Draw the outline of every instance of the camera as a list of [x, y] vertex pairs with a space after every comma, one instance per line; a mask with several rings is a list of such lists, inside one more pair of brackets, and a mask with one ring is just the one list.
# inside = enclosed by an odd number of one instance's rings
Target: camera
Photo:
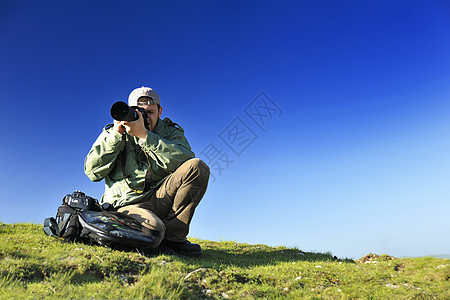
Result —
[[144, 121], [144, 125], [147, 130], [150, 130], [149, 126], [149, 122], [147, 114], [143, 108], [142, 107], [134, 106], [128, 106], [128, 104], [122, 101], [118, 101], [113, 104], [110, 110], [110, 111], [112, 118], [118, 121], [125, 121], [129, 122], [138, 120], [139, 116], [137, 112], [136, 113], [136, 108], [142, 114]]
[[91, 197], [86, 195], [84, 192], [80, 191], [75, 191], [71, 194], [68, 194], [64, 197], [63, 202], [64, 203], [75, 209], [84, 210], [98, 210], [98, 201], [95, 199]]

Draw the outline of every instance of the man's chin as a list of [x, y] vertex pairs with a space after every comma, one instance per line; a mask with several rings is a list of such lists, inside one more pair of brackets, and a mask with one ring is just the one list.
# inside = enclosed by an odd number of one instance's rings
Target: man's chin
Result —
[[160, 119], [158, 118], [155, 124], [153, 125], [152, 121], [150, 119], [149, 122], [149, 127], [152, 129], [149, 131], [153, 131], [156, 127], [156, 126], [158, 123]]

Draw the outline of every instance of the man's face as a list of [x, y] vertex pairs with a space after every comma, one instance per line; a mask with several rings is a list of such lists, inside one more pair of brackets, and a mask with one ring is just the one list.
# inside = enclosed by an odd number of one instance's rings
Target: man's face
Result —
[[150, 130], [153, 130], [155, 127], [158, 120], [161, 116], [162, 112], [162, 107], [159, 108], [159, 110], [158, 110], [158, 106], [155, 104], [149, 105], [145, 104], [145, 105], [138, 103], [138, 106], [143, 108], [146, 112], [149, 120], [149, 124]]

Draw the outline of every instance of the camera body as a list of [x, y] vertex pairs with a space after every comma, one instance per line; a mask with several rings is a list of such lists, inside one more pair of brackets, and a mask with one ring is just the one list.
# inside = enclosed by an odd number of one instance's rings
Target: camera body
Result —
[[148, 117], [146, 112], [145, 111], [142, 107], [134, 106], [128, 106], [128, 104], [122, 101], [117, 101], [119, 102], [114, 103], [111, 108], [110, 111], [112, 118], [118, 121], [125, 121], [129, 122], [138, 120], [139, 116], [137, 112], [136, 113], [136, 108], [142, 114], [144, 121], [144, 125], [147, 130], [150, 130]]
[[98, 210], [98, 201], [95, 199], [91, 197], [86, 195], [84, 192], [80, 191], [75, 191], [71, 194], [68, 194], [64, 197], [63, 202], [70, 206], [70, 207], [81, 210]]

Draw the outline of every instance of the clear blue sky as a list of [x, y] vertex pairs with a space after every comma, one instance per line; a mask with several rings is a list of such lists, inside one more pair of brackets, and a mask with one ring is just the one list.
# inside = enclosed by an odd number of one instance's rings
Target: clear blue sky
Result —
[[[20, 1], [0, 1], [0, 93], [2, 116], [0, 221], [5, 222], [40, 222], [54, 214], [63, 196], [78, 188], [99, 199], [104, 189], [103, 183], [91, 183], [83, 171], [84, 158], [104, 125], [110, 122], [109, 108], [115, 101], [126, 100], [130, 91], [143, 85], [152, 87], [160, 94], [164, 115], [182, 125], [196, 155], [210, 161], [215, 179], [197, 210], [191, 228], [191, 236], [206, 239], [293, 246], [305, 251], [329, 251], [340, 257], [358, 258], [368, 253], [408, 256], [450, 253], [450, 4], [445, 1]], [[262, 116], [248, 115], [257, 109]]]

